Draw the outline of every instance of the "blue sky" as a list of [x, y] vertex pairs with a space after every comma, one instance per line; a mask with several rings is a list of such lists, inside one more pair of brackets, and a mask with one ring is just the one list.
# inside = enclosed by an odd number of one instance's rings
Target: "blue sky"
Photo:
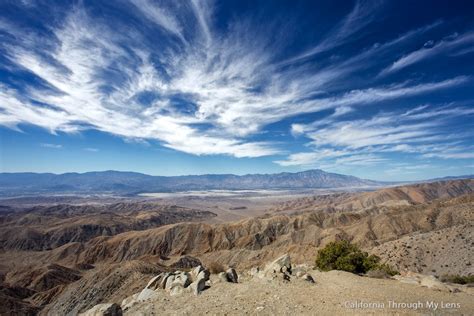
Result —
[[214, 173], [263, 173], [304, 170], [314, 168], [380, 180], [409, 180], [474, 173], [474, 4], [470, 1], [290, 1], [160, 1], [142, 0], [96, 1], [7, 1], [0, 2], [0, 166], [2, 172], [80, 172], [110, 169], [136, 171], [156, 175], [172, 175]]

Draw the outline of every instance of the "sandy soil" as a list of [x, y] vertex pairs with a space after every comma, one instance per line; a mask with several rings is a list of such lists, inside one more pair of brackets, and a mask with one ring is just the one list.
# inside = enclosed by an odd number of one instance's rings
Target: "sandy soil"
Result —
[[[472, 288], [464, 288], [466, 292], [450, 293], [437, 291], [415, 285], [402, 283], [395, 280], [375, 279], [363, 277], [340, 271], [320, 272], [311, 272], [317, 283], [313, 284], [294, 277], [290, 283], [277, 280], [271, 281], [247, 277], [242, 279], [239, 284], [217, 282], [215, 278], [211, 278], [212, 285], [199, 296], [195, 296], [190, 293], [185, 293], [178, 296], [171, 296], [165, 291], [159, 291], [159, 297], [153, 300], [140, 303], [125, 312], [125, 315], [279, 315], [343, 315], [347, 314], [402, 315], [426, 314], [443, 315], [447, 314], [460, 315], [472, 315], [474, 311], [474, 292]], [[389, 301], [412, 304], [405, 306], [389, 306]], [[373, 303], [373, 307], [354, 307], [354, 304]], [[437, 309], [427, 307], [427, 302], [433, 302], [438, 305]]]

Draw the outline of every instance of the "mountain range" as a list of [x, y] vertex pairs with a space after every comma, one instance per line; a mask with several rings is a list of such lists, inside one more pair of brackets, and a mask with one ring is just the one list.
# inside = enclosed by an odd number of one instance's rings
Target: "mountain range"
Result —
[[317, 188], [333, 188], [356, 187], [378, 186], [385, 183], [334, 173], [330, 173], [317, 169], [294, 173], [260, 174], [237, 175], [231, 174], [215, 174], [180, 176], [153, 176], [140, 173], [113, 171], [56, 174], [50, 173], [0, 173], [0, 189], [4, 195], [20, 193], [38, 193], [73, 192], [86, 193], [111, 192], [131, 194], [146, 192], [156, 192], [198, 190], [241, 189], [294, 189]]

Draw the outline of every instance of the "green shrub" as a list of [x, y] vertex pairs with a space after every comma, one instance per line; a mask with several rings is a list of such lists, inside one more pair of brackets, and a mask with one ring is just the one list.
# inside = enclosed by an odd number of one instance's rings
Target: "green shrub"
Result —
[[323, 271], [336, 270], [341, 270], [354, 273], [365, 273], [368, 271], [377, 269], [385, 272], [390, 275], [394, 275], [398, 272], [394, 270], [387, 264], [380, 264], [380, 258], [374, 255], [370, 255], [366, 252], [361, 251], [357, 246], [345, 240], [330, 242], [328, 245], [319, 251], [316, 260], [316, 267]]
[[474, 283], [474, 275], [463, 276], [457, 275], [445, 275], [440, 278], [442, 282], [456, 283], [459, 284], [470, 284]]

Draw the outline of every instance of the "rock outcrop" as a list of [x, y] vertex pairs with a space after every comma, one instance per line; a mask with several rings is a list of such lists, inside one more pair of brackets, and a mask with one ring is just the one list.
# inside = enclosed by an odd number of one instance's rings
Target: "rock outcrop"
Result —
[[117, 304], [113, 303], [107, 303], [103, 304], [99, 304], [90, 309], [84, 313], [78, 315], [83, 316], [122, 316], [122, 311], [121, 307]]

